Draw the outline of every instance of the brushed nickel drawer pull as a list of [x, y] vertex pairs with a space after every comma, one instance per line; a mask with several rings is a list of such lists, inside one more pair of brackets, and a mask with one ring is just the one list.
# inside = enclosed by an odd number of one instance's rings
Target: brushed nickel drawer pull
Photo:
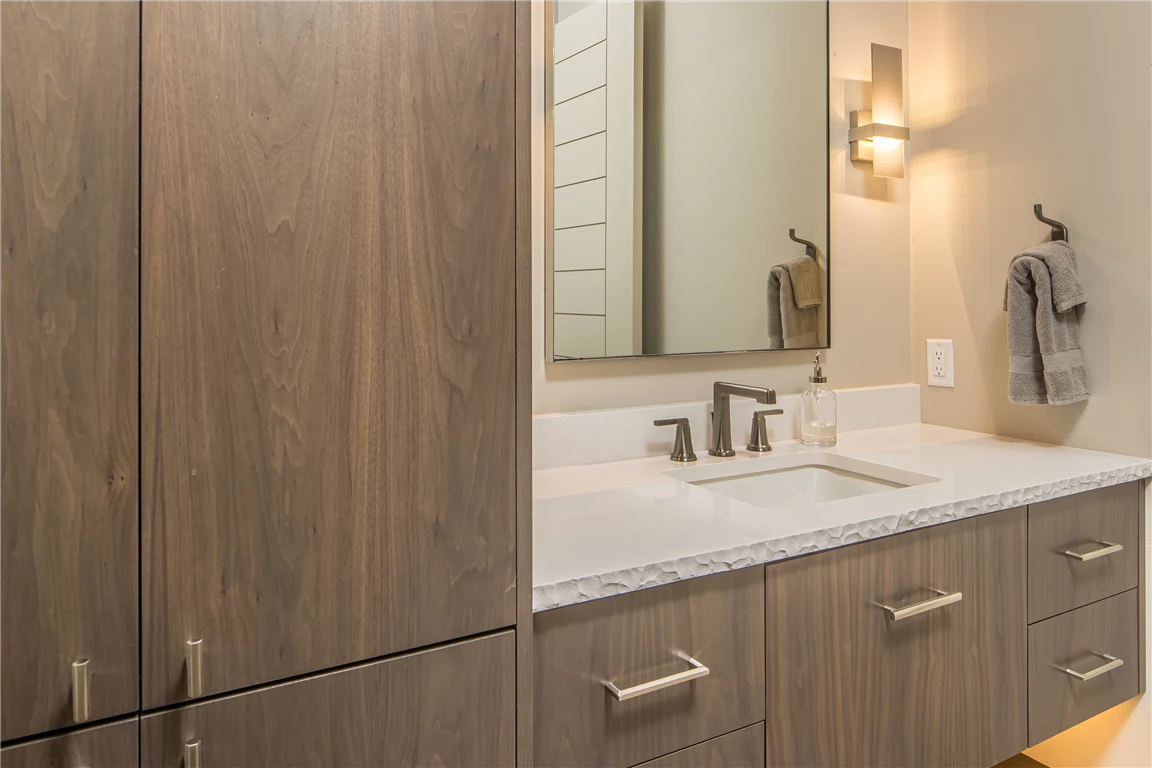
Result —
[[1080, 553], [1067, 549], [1061, 551], [1061, 554], [1082, 562], [1094, 560], [1103, 557], [1122, 551], [1124, 549], [1122, 544], [1108, 542], [1100, 540], [1094, 540], [1096, 544], [1102, 545], [1103, 549], [1099, 549], [1086, 553]]
[[693, 658], [686, 656], [681, 656], [691, 667], [691, 669], [621, 690], [612, 681], [604, 681], [604, 685], [618, 701], [624, 701], [706, 676], [710, 673], [709, 668]]
[[184, 763], [183, 768], [201, 768], [201, 739], [194, 739], [186, 742], [184, 746]]
[[186, 656], [187, 698], [195, 698], [201, 696], [203, 692], [202, 673], [202, 638], [198, 638], [186, 641]]
[[1102, 664], [1087, 672], [1081, 673], [1066, 667], [1061, 670], [1070, 676], [1081, 681], [1088, 681], [1113, 670], [1123, 666], [1124, 662], [1122, 659], [1105, 653], [1093, 651], [1094, 655], [1104, 659], [1106, 663]]
[[90, 720], [90, 676], [89, 659], [85, 658], [72, 662], [72, 698], [73, 720], [77, 723], [82, 723]]
[[958, 602], [962, 601], [962, 593], [958, 591], [950, 593], [931, 588], [929, 589], [938, 596], [900, 608], [896, 608], [885, 604], [879, 604], [886, 613], [891, 621], [898, 621]]

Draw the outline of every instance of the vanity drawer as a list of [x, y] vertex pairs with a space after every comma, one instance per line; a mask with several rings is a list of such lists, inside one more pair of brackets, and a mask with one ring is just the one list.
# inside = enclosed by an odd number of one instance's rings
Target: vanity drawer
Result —
[[1033, 745], [1139, 694], [1138, 613], [1138, 590], [1133, 589], [1118, 595], [1068, 612], [1029, 627], [1029, 745]]
[[1138, 582], [1140, 483], [1136, 482], [1099, 489], [1031, 505], [1028, 514], [1029, 536], [1029, 622], [1033, 623], [1136, 587]]
[[826, 766], [960, 766], [991, 766], [1025, 749], [1027, 738], [1026, 512], [1020, 507], [768, 565], [766, 569], [766, 617], [767, 765], [782, 768]]
[[763, 722], [710, 740], [642, 764], [639, 768], [761, 768], [764, 764], [765, 739]]
[[[534, 617], [535, 671], [534, 766], [633, 766], [758, 722], [764, 718], [764, 609], [763, 568], [756, 567], [676, 583], [540, 613]], [[679, 677], [668, 686], [646, 692], [639, 686], [675, 675]]]

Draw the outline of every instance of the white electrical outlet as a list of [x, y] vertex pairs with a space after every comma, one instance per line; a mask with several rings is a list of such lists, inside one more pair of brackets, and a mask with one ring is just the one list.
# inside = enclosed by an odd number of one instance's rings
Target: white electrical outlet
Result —
[[952, 340], [942, 340], [928, 339], [927, 344], [927, 373], [929, 386], [946, 387], [955, 388], [954, 370], [954, 349]]

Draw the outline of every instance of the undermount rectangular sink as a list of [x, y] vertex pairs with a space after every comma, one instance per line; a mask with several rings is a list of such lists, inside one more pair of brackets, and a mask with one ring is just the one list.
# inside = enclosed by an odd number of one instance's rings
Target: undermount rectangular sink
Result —
[[806, 452], [783, 456], [670, 470], [666, 474], [675, 479], [760, 507], [777, 508], [792, 506], [807, 506], [934, 482], [939, 478], [910, 471], [826, 452]]

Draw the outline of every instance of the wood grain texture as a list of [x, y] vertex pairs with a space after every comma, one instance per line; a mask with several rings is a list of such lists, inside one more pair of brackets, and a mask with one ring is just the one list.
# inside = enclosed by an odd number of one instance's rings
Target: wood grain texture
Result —
[[759, 723], [642, 764], [639, 768], [761, 768], [764, 764], [765, 731], [763, 723]]
[[144, 5], [144, 338], [144, 702], [149, 707], [184, 699], [182, 653], [187, 638], [203, 637], [206, 695], [514, 624], [515, 620], [515, 363], [514, 7], [507, 3], [240, 3], [182, 2]]
[[[1031, 505], [1028, 514], [1029, 538], [1029, 622], [1033, 623], [1138, 586], [1141, 543], [1139, 533], [1142, 483], [1136, 482], [1098, 489]], [[1066, 549], [1086, 553], [1099, 548], [1098, 540], [1121, 544], [1123, 551], [1083, 563], [1061, 553]]]
[[4, 3], [0, 6], [2, 131], [2, 183], [0, 359], [2, 530], [2, 580], [0, 734], [6, 740], [74, 724], [71, 708], [71, 663], [79, 658], [91, 659], [91, 718], [103, 718], [136, 710], [138, 698], [138, 440], [138, 80], [139, 5], [135, 3]]
[[1144, 694], [1147, 688], [1147, 679], [1149, 674], [1147, 648], [1148, 639], [1147, 634], [1148, 623], [1147, 610], [1148, 597], [1147, 568], [1146, 558], [1149, 552], [1147, 494], [1147, 490], [1143, 483], [1138, 483], [1139, 493], [1139, 532], [1138, 539], [1140, 543], [1138, 562], [1138, 641], [1139, 693]]
[[[1020, 508], [933, 527], [766, 566], [767, 656], [767, 764], [771, 766], [918, 766], [989, 766], [1025, 749], [1027, 707], [1025, 510]], [[876, 603], [907, 605], [932, 596], [927, 587], [963, 593], [962, 601], [893, 623]]]
[[[1137, 589], [1068, 612], [1031, 626], [1028, 631], [1029, 645], [1029, 746], [1037, 744], [1105, 710], [1137, 695], [1139, 690], [1138, 627]], [[1124, 665], [1089, 681], [1078, 680], [1061, 671], [1066, 667], [1084, 673], [1106, 662], [1092, 652], [1103, 652], [1123, 659]]]
[[76, 768], [83, 766], [90, 768], [124, 768], [139, 765], [139, 718], [132, 719], [74, 731], [66, 734], [32, 741], [16, 746], [0, 749], [0, 768]]
[[[535, 766], [632, 766], [757, 722], [764, 717], [763, 570], [758, 567], [699, 578], [536, 614], [535, 628]], [[616, 701], [602, 683], [611, 680], [621, 689], [688, 669], [678, 653], [688, 654], [710, 668], [708, 676], [626, 701]]]
[[457, 766], [464, 768], [513, 765], [515, 753], [514, 633], [502, 633], [326, 674], [144, 717], [141, 722], [141, 763], [150, 768], [182, 768], [182, 747], [187, 740], [201, 739], [203, 764], [215, 768], [249, 768], [291, 766], [298, 768], [386, 768], [394, 766]]
[[517, 650], [517, 766], [531, 768], [533, 756], [533, 708], [532, 513], [533, 509], [532, 490], [532, 353], [532, 262], [533, 258], [532, 221], [531, 111], [532, 107], [532, 1], [517, 0], [515, 7], [515, 67], [516, 89], [515, 99], [516, 237], [516, 414], [516, 472], [517, 570], [516, 615]]

